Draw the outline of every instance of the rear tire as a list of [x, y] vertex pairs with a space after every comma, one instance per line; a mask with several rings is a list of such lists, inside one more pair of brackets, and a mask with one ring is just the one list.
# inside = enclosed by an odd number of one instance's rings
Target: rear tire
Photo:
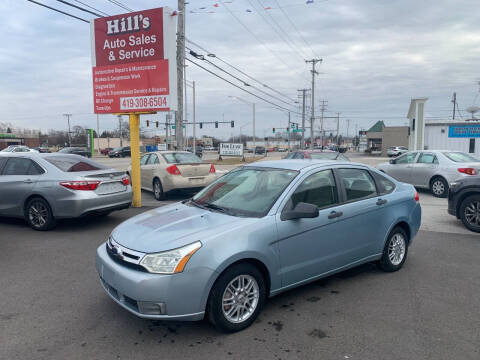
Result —
[[430, 190], [432, 194], [436, 197], [443, 198], [447, 197], [449, 188], [448, 184], [446, 180], [440, 177], [436, 177], [431, 180], [430, 185]]
[[408, 251], [408, 237], [404, 229], [398, 226], [391, 231], [387, 240], [384, 248], [382, 257], [378, 263], [379, 267], [386, 272], [393, 272], [399, 270], [403, 265], [406, 260]]
[[230, 333], [240, 331], [250, 326], [256, 319], [263, 308], [266, 298], [266, 289], [265, 280], [262, 274], [255, 266], [248, 263], [239, 263], [232, 266], [222, 273], [215, 283], [210, 293], [207, 310], [209, 320], [220, 332]]
[[159, 179], [157, 178], [155, 178], [153, 182], [153, 190], [154, 196], [157, 201], [165, 200], [166, 198], [166, 196], [163, 190], [163, 188]]
[[25, 207], [25, 212], [24, 216], [26, 221], [32, 229], [39, 231], [46, 231], [51, 229], [55, 227], [56, 221], [54, 217], [50, 206], [47, 201], [39, 197], [35, 197], [28, 201]]
[[475, 232], [480, 233], [480, 195], [471, 195], [464, 199], [461, 204], [459, 210], [460, 214], [459, 214], [462, 221], [465, 227], [471, 231]]

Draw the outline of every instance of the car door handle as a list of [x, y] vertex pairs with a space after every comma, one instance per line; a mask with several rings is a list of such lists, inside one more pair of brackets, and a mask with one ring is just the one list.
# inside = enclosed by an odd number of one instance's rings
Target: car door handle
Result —
[[32, 183], [34, 182], [30, 179], [26, 179], [22, 182], [27, 183]]
[[328, 219], [333, 219], [339, 217], [343, 215], [343, 212], [339, 212], [333, 211], [328, 215]]
[[384, 199], [378, 199], [376, 203], [376, 205], [383, 205], [387, 203], [388, 201]]

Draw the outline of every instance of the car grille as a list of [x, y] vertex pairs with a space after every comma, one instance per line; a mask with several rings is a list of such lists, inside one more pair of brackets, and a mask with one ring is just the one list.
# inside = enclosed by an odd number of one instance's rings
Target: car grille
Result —
[[124, 247], [119, 244], [110, 236], [106, 244], [106, 249], [108, 254], [112, 260], [119, 264], [124, 266], [135, 270], [144, 272], [148, 272], [140, 263], [140, 262], [145, 254], [140, 252], [135, 251]]
[[114, 287], [109, 284], [102, 278], [100, 278], [103, 285], [105, 289], [112, 297], [126, 305], [128, 307], [132, 309], [137, 312], [139, 311], [138, 303], [136, 300], [118, 292]]

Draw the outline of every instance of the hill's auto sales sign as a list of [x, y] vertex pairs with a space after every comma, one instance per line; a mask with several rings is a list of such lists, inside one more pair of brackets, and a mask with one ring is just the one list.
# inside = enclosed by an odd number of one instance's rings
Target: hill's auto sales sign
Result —
[[176, 87], [176, 17], [171, 9], [165, 8], [152, 9], [96, 19], [91, 24], [94, 104], [94, 113], [120, 113], [177, 110]]

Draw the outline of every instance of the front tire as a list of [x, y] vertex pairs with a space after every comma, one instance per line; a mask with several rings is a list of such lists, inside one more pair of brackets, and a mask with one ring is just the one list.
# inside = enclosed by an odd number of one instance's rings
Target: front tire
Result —
[[472, 195], [463, 200], [460, 206], [460, 217], [465, 227], [471, 231], [475, 232], [480, 233], [480, 195]]
[[248, 327], [256, 320], [264, 305], [266, 297], [266, 289], [265, 280], [262, 274], [255, 266], [248, 263], [240, 263], [232, 266], [222, 273], [215, 283], [211, 291], [207, 307], [208, 316], [211, 323], [221, 332], [230, 333], [240, 331]]
[[160, 181], [158, 178], [155, 178], [153, 182], [153, 190], [154, 196], [157, 201], [165, 200], [166, 198], [166, 196]]
[[391, 232], [386, 243], [384, 248], [382, 257], [378, 263], [379, 267], [386, 272], [393, 272], [399, 270], [403, 265], [406, 260], [408, 251], [408, 238], [406, 233], [404, 229], [397, 226]]
[[447, 196], [449, 188], [448, 184], [445, 179], [444, 179], [440, 177], [435, 177], [437, 178], [432, 179], [430, 185], [430, 190], [431, 192], [435, 197], [444, 198]]
[[25, 218], [30, 227], [35, 230], [40, 231], [46, 231], [51, 229], [55, 227], [56, 221], [54, 217], [50, 206], [47, 201], [42, 198], [37, 197], [29, 200], [25, 207]]

